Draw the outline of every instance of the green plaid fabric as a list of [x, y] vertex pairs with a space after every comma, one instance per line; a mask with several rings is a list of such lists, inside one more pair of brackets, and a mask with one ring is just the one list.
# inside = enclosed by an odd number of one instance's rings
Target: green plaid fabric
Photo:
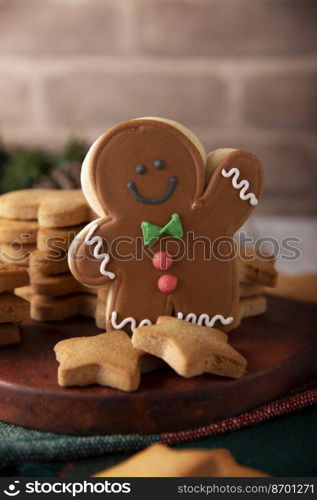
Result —
[[[160, 435], [124, 435], [81, 437], [52, 434], [29, 430], [0, 422], [0, 473], [4, 475], [25, 476], [66, 476], [71, 477], [86, 476], [122, 460], [134, 452], [162, 439]], [[277, 417], [271, 420], [238, 430], [212, 436], [208, 436], [179, 444], [177, 447], [228, 448], [241, 463], [263, 470], [275, 476], [317, 476], [317, 406], [312, 406], [296, 412]]]
[[78, 459], [91, 456], [97, 456], [110, 453], [131, 452], [141, 449], [151, 444], [160, 440], [160, 435], [120, 435], [98, 436], [73, 436], [41, 432], [20, 427], [0, 422], [0, 461], [2, 465], [9, 465], [26, 462], [35, 461], [48, 461]]

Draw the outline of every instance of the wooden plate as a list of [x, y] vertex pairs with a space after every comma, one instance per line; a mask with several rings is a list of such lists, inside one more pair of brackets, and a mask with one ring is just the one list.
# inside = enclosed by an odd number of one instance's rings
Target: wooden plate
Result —
[[19, 345], [0, 349], [0, 419], [14, 424], [45, 431], [82, 435], [121, 433], [156, 433], [194, 428], [220, 419], [238, 414], [280, 396], [297, 384], [317, 374], [317, 304], [303, 303], [275, 297], [269, 297], [269, 309], [266, 315], [245, 320], [240, 327], [230, 334], [230, 343], [248, 359], [248, 374], [239, 380], [234, 380], [208, 375], [187, 379], [178, 376], [167, 367], [143, 376], [140, 388], [136, 393], [126, 393], [98, 386], [82, 388], [62, 388], [57, 385], [56, 377], [57, 367], [53, 347], [59, 340], [74, 336], [93, 335], [99, 332], [92, 320], [80, 317], [57, 323], [46, 323], [28, 322], [22, 326], [23, 342]]

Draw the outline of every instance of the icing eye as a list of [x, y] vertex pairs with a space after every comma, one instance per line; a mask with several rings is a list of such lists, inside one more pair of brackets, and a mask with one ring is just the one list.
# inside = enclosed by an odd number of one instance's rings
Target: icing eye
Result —
[[147, 170], [146, 166], [145, 166], [141, 164], [140, 164], [135, 167], [135, 169], [136, 173], [140, 175], [141, 175], [145, 174]]
[[155, 168], [158, 169], [163, 169], [165, 166], [166, 165], [164, 160], [159, 159], [155, 159], [153, 163]]

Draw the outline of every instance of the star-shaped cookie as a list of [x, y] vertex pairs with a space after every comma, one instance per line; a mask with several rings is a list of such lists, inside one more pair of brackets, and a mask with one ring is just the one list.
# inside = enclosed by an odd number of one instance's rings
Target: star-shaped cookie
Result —
[[236, 462], [236, 461], [228, 449], [219, 449], [205, 450], [201, 449], [175, 450], [165, 445], [159, 443], [151, 446], [134, 455], [125, 461], [109, 469], [100, 472], [94, 475], [94, 477], [258, 477], [265, 477], [268, 475], [263, 472], [243, 466]]
[[241, 355], [232, 347], [228, 343], [228, 338], [225, 333], [216, 329], [202, 326], [198, 326], [189, 322], [167, 316], [160, 316], [155, 325], [144, 326], [135, 329], [132, 338], [132, 344], [137, 348], [162, 359], [181, 376], [188, 378], [206, 373], [210, 373], [235, 378], [241, 377], [245, 372], [247, 362], [245, 358]]
[[126, 391], [134, 391], [139, 387], [140, 379], [140, 359], [143, 353], [132, 346], [130, 337], [124, 331], [115, 331], [91, 337], [86, 337], [72, 338], [61, 341], [54, 347], [56, 357], [60, 364], [58, 371], [58, 383], [62, 386], [86, 386], [92, 384], [98, 384]]

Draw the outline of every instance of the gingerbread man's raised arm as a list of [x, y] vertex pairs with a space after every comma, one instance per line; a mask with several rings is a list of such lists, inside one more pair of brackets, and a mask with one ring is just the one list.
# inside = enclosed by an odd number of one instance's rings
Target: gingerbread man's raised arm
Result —
[[69, 249], [68, 256], [69, 266], [75, 278], [88, 286], [102, 286], [114, 280], [117, 274], [115, 267], [115, 259], [111, 259], [110, 248], [112, 239], [113, 221], [107, 218], [101, 218], [92, 222], [81, 231], [74, 239]]
[[263, 188], [263, 173], [262, 168], [256, 156], [248, 151], [236, 149], [221, 150], [217, 150], [208, 156], [207, 167], [207, 174], [210, 178], [203, 194], [199, 199], [194, 202], [194, 208], [204, 211], [208, 211], [214, 220], [220, 221], [224, 231], [223, 234], [232, 235], [239, 229], [249, 216], [257, 204]]

